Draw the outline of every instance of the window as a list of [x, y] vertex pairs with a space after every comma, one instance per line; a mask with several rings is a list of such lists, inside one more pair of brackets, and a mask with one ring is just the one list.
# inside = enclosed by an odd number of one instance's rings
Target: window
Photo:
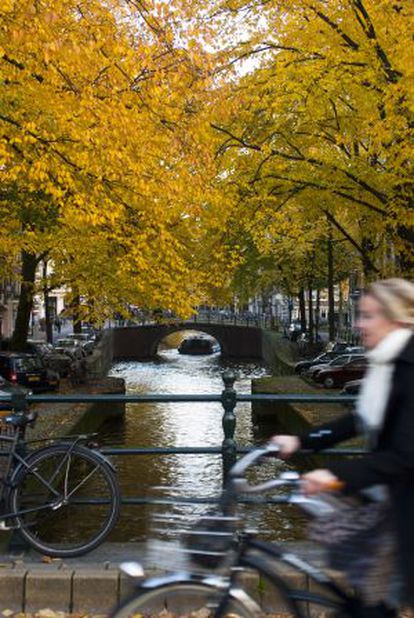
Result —
[[13, 363], [15, 371], [37, 371], [43, 367], [39, 359], [35, 357], [23, 357], [21, 358], [17, 358], [13, 359]]
[[341, 366], [347, 363], [349, 359], [349, 357], [347, 356], [339, 356], [339, 357], [333, 360], [330, 364], [330, 365], [335, 366]]

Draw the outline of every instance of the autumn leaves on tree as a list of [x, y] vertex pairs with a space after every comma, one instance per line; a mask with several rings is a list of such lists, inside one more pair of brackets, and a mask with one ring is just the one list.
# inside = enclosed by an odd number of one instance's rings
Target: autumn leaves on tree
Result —
[[27, 320], [36, 264], [45, 258], [54, 264], [47, 285], [65, 284], [84, 299], [83, 311], [101, 318], [131, 303], [147, 307], [163, 306], [184, 315], [197, 303], [236, 289], [242, 273], [263, 259], [259, 273], [301, 286], [313, 259], [315, 279], [329, 237], [342, 248], [337, 257], [338, 270], [363, 269], [368, 277], [408, 270], [412, 259], [413, 224], [410, 140], [413, 124], [411, 42], [409, 4], [396, 0], [314, 0], [250, 2], [175, 0], [168, 2], [129, 0], [4, 0], [0, 9], [0, 218], [0, 246], [4, 274], [23, 267], [27, 303], [22, 305], [22, 324]]

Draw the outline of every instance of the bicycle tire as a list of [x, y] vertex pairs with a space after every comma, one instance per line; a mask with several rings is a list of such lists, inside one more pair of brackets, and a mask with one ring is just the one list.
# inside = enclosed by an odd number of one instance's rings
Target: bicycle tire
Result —
[[[169, 618], [181, 618], [185, 616], [195, 616], [199, 615], [208, 618], [215, 616], [249, 618], [255, 618], [257, 614], [248, 609], [243, 602], [231, 595], [226, 603], [226, 611], [222, 614], [215, 613], [223, 596], [223, 591], [212, 584], [189, 582], [162, 583], [150, 589], [144, 589], [135, 593], [122, 603], [112, 614], [112, 618], [131, 618], [138, 616], [142, 618], [157, 618], [167, 610]], [[211, 613], [207, 613], [209, 609]]]
[[[13, 520], [21, 536], [36, 550], [49, 556], [66, 558], [78, 556], [90, 551], [99, 545], [109, 534], [118, 520], [120, 505], [120, 492], [116, 477], [111, 467], [101, 455], [84, 446], [61, 443], [47, 447], [35, 452], [16, 470], [8, 497], [8, 510], [13, 513]], [[67, 502], [61, 501], [62, 491], [66, 487]], [[49, 482], [53, 492], [45, 485], [45, 480]], [[92, 504], [87, 503], [89, 499], [93, 500]]]

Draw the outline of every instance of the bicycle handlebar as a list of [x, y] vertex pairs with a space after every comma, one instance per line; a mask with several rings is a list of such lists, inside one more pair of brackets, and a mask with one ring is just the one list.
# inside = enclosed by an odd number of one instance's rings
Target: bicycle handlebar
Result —
[[239, 459], [233, 466], [230, 471], [229, 475], [231, 479], [243, 477], [246, 470], [257, 462], [263, 457], [271, 454], [276, 455], [279, 453], [279, 447], [271, 444], [267, 444], [267, 445], [260, 447], [251, 451], [247, 454]]
[[[290, 471], [282, 472], [278, 477], [252, 486], [245, 477], [245, 471], [266, 456], [279, 454], [279, 447], [272, 444], [268, 444], [252, 451], [241, 458], [232, 468], [229, 475], [231, 483], [238, 493], [260, 493], [284, 486], [300, 489], [301, 477], [299, 473], [294, 471]], [[344, 483], [339, 480], [326, 483], [325, 491], [339, 491], [344, 488]]]

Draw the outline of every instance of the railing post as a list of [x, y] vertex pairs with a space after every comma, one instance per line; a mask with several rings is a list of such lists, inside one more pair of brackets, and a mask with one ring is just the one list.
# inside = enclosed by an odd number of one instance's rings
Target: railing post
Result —
[[26, 394], [24, 391], [17, 391], [12, 393], [11, 398], [11, 402], [13, 410], [18, 413], [27, 411], [28, 405]]
[[224, 438], [222, 446], [223, 480], [224, 483], [230, 469], [236, 460], [237, 452], [237, 446], [234, 437], [236, 422], [234, 411], [236, 404], [236, 392], [234, 388], [234, 384], [236, 377], [232, 372], [227, 370], [223, 373], [222, 377], [224, 384], [224, 388], [221, 396], [221, 400], [224, 411], [222, 423], [224, 434]]

